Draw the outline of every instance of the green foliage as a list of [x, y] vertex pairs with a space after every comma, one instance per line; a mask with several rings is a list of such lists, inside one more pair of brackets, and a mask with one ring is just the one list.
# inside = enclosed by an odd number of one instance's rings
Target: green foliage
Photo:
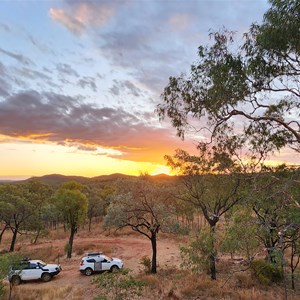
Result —
[[69, 253], [70, 249], [70, 244], [68, 243], [66, 243], [64, 247], [64, 251], [66, 254]]
[[[290, 145], [299, 152], [300, 145], [299, 103], [300, 49], [299, 43], [300, 37], [299, 31], [300, 23], [300, 6], [298, 0], [270, 0], [271, 7], [264, 16], [262, 24], [253, 24], [245, 35], [242, 44], [237, 48], [234, 34], [226, 30], [210, 33], [212, 42], [207, 45], [200, 45], [198, 49], [198, 59], [191, 67], [190, 74], [177, 77], [171, 77], [161, 96], [163, 102], [156, 107], [160, 118], [169, 117], [179, 136], [183, 138], [186, 131], [192, 130], [205, 132], [200, 136], [209, 135], [215, 141], [223, 140], [227, 134], [227, 141], [234, 140], [238, 137], [250, 151], [249, 156], [255, 153], [258, 157], [265, 158], [267, 154], [273, 151], [282, 149], [285, 145]], [[243, 120], [245, 128], [241, 133], [240, 125]]]
[[295, 202], [299, 194], [299, 171], [290, 170], [281, 166], [280, 168], [272, 169], [267, 169], [254, 177], [253, 184], [253, 191], [251, 194], [252, 198], [248, 198], [248, 203], [253, 209], [255, 219], [255, 223], [257, 228], [256, 235], [268, 251], [269, 255], [269, 260], [273, 260], [272, 256], [273, 252], [272, 249], [290, 247], [289, 242], [290, 233], [296, 229], [300, 225], [297, 225], [297, 201]]
[[173, 234], [184, 235], [188, 235], [190, 232], [190, 228], [188, 226], [184, 226], [177, 222], [173, 224], [171, 228], [171, 232], [175, 233]]
[[57, 212], [61, 217], [61, 218], [70, 229], [69, 245], [67, 251], [67, 257], [71, 259], [72, 253], [73, 241], [75, 233], [76, 233], [78, 226], [84, 223], [86, 219], [88, 208], [88, 200], [86, 196], [82, 191], [84, 188], [82, 185], [76, 182], [67, 182], [60, 187], [56, 192], [54, 196], [54, 204], [56, 208]]
[[121, 228], [127, 226], [151, 239], [152, 234], [157, 233], [161, 230], [165, 232], [171, 232], [175, 219], [175, 211], [170, 198], [172, 198], [168, 187], [162, 186], [143, 177], [135, 179], [122, 181], [118, 182], [119, 189], [117, 193], [115, 193], [109, 206], [104, 221], [104, 226], [107, 228], [112, 227]]
[[257, 260], [252, 262], [251, 266], [252, 272], [255, 278], [261, 283], [265, 285], [270, 285], [270, 284], [279, 282], [283, 280], [283, 269], [279, 266], [277, 264], [273, 264], [268, 262], [264, 260]]
[[199, 236], [195, 239], [189, 243], [188, 247], [180, 247], [182, 262], [181, 267], [190, 269], [193, 272], [199, 274], [204, 270], [209, 273], [210, 269], [210, 261], [209, 257], [212, 253], [216, 257], [216, 253], [213, 247], [213, 240], [214, 238], [211, 231], [209, 227], [204, 227], [200, 232]]
[[104, 227], [107, 228], [114, 227], [119, 229], [124, 227], [128, 227], [151, 240], [152, 252], [152, 265], [151, 272], [156, 274], [157, 236], [160, 231], [171, 232], [172, 226], [176, 220], [175, 214], [175, 210], [172, 204], [172, 196], [169, 187], [163, 184], [153, 181], [147, 176], [142, 176], [142, 177], [135, 179], [120, 181], [118, 183], [118, 189], [111, 202], [104, 220]]
[[4, 254], [0, 255], [0, 297], [2, 299], [1, 297], [4, 296], [5, 290], [4, 291], [3, 279], [7, 276], [11, 265], [12, 265], [20, 261], [20, 257], [17, 255], [11, 253], [9, 254]]
[[259, 241], [256, 239], [257, 227], [254, 217], [252, 215], [252, 210], [239, 206], [235, 208], [235, 211], [225, 229], [225, 233], [222, 239], [221, 244], [221, 248], [222, 252], [234, 254], [236, 253], [245, 257], [249, 263], [256, 252], [259, 248]]
[[140, 263], [144, 268], [144, 270], [146, 274], [150, 274], [151, 272], [151, 259], [149, 257], [145, 256], [143, 256], [140, 261]]
[[46, 184], [33, 180], [25, 183], [12, 185], [13, 184], [4, 185], [0, 187], [0, 220], [9, 226], [13, 233], [10, 251], [14, 251], [14, 247], [16, 240], [18, 234], [25, 231], [36, 232], [40, 231], [44, 225], [41, 219], [42, 213], [52, 194], [52, 189]]
[[95, 283], [101, 288], [102, 292], [99, 296], [93, 300], [119, 300], [132, 299], [137, 296], [141, 296], [146, 283], [142, 281], [136, 279], [129, 274], [130, 270], [126, 269], [122, 269], [115, 272], [102, 274], [94, 278], [93, 281]]
[[87, 198], [81, 191], [84, 187], [78, 183], [74, 182], [69, 182], [71, 183], [66, 183], [61, 186], [56, 192], [54, 196], [54, 203], [56, 207], [57, 211], [61, 216], [63, 221], [69, 226], [73, 225], [77, 226], [84, 223], [87, 214], [88, 206], [88, 202]]

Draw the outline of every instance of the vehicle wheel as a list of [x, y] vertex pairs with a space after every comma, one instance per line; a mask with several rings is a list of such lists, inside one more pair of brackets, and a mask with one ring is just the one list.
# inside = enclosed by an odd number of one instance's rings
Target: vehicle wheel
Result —
[[112, 272], [116, 272], [118, 269], [119, 271], [119, 267], [115, 265], [113, 265], [110, 270]]
[[11, 279], [11, 284], [14, 285], [19, 285], [21, 283], [21, 279], [20, 276], [15, 275], [15, 277], [14, 275]]
[[93, 272], [94, 271], [90, 268], [86, 268], [84, 272], [85, 275], [87, 276], [91, 276]]
[[43, 282], [47, 282], [51, 280], [52, 277], [51, 274], [47, 273], [42, 274], [42, 277], [41, 278]]

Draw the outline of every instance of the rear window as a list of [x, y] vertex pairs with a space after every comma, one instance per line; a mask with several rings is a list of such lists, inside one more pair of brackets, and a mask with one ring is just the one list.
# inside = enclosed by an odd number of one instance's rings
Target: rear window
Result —
[[15, 265], [12, 266], [12, 270], [21, 270], [28, 269], [29, 267], [29, 263], [23, 263]]
[[87, 262], [90, 263], [95, 263], [96, 262], [95, 259], [87, 259]]

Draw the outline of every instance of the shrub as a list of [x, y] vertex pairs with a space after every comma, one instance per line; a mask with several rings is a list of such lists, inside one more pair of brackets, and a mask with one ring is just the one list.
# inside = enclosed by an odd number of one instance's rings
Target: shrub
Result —
[[122, 269], [118, 271], [110, 273], [106, 273], [102, 275], [96, 277], [92, 280], [101, 288], [102, 292], [96, 299], [98, 300], [111, 299], [117, 300], [118, 299], [132, 299], [142, 295], [142, 292], [147, 283], [136, 279], [129, 274], [130, 270], [126, 269]]
[[151, 259], [149, 257], [145, 256], [143, 256], [140, 261], [140, 264], [144, 266], [144, 269], [146, 274], [150, 274], [151, 272]]
[[70, 247], [69, 243], [66, 243], [64, 247], [64, 252], [67, 254], [69, 251]]
[[251, 266], [252, 272], [255, 278], [261, 283], [265, 285], [270, 285], [271, 283], [280, 282], [283, 278], [283, 272], [282, 268], [275, 264], [270, 263], [264, 260], [257, 260], [253, 262], [252, 262]]

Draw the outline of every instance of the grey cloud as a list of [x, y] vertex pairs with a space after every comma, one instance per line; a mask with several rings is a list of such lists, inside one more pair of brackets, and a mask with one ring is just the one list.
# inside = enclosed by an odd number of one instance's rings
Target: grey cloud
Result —
[[1, 29], [7, 32], [11, 32], [11, 28], [5, 24], [1, 23], [0, 24], [0, 29]]
[[7, 82], [5, 81], [1, 78], [0, 79], [0, 96], [8, 96], [9, 94], [9, 88]]
[[89, 87], [90, 88], [95, 92], [97, 92], [97, 86], [95, 82], [95, 79], [91, 77], [84, 77], [78, 81], [79, 86], [81, 86], [83, 88]]
[[118, 149], [122, 152], [125, 159], [132, 159], [137, 154], [137, 160], [146, 161], [151, 152], [162, 152], [160, 157], [174, 149], [174, 140], [178, 141], [177, 137], [172, 140], [170, 130], [157, 128], [149, 126], [136, 116], [121, 109], [104, 107], [100, 108], [94, 105], [83, 103], [80, 99], [53, 93], [39, 93], [35, 91], [28, 91], [7, 97], [5, 101], [0, 102], [0, 134], [15, 138], [20, 136], [62, 144], [84, 146], [89, 146], [85, 149], [93, 150], [89, 147], [100, 147]]
[[109, 90], [111, 94], [115, 96], [119, 96], [120, 94], [120, 87], [116, 84], [118, 83], [114, 83], [113, 85]]
[[49, 68], [45, 67], [42, 68], [44, 72], [51, 73], [52, 75], [52, 72]]
[[25, 78], [36, 80], [36, 79], [49, 80], [50, 82], [51, 78], [49, 76], [42, 72], [27, 68], [24, 68], [20, 69], [16, 69], [16, 72], [23, 77], [27, 77]]
[[5, 49], [0, 48], [0, 52], [16, 60], [20, 63], [24, 65], [33, 65], [33, 63], [30, 59], [26, 57], [21, 54], [17, 54], [9, 51], [3, 50]]
[[122, 81], [116, 80], [114, 80], [114, 84], [113, 85], [109, 90], [114, 96], [119, 96], [122, 92], [126, 91], [128, 94], [133, 96], [138, 97], [142, 95], [142, 91], [134, 84], [131, 81], [127, 80]]
[[141, 95], [142, 91], [131, 82], [127, 80], [123, 82], [124, 85], [132, 95], [137, 97]]
[[[177, 0], [169, 1], [111, 1], [107, 0], [91, 1], [66, 1], [65, 11], [70, 15], [77, 16], [81, 8], [85, 8], [84, 20], [87, 27], [83, 29], [90, 35], [95, 45], [104, 56], [115, 66], [128, 69], [132, 76], [158, 95], [171, 75], [175, 76], [182, 72], [187, 71], [196, 58], [198, 45], [209, 42], [209, 30], [219, 30], [224, 25], [232, 30], [247, 30], [251, 23], [261, 19], [267, 7], [267, 0], [247, 1], [222, 1], [218, 0], [184, 1]], [[114, 84], [111, 88], [110, 92], [115, 95], [120, 95], [120, 86]], [[96, 12], [99, 16], [99, 25], [95, 16]], [[124, 16], [131, 16], [125, 20]], [[111, 12], [105, 15], [106, 10]]]
[[47, 52], [53, 54], [54, 54], [54, 51], [49, 48], [48, 46], [44, 45], [39, 41], [36, 40], [31, 34], [27, 34], [28, 38], [29, 41], [38, 49], [42, 52], [44, 53]]
[[8, 96], [10, 93], [11, 87], [10, 83], [9, 83], [11, 79], [9, 75], [8, 74], [6, 67], [0, 62], [0, 96]]
[[[209, 30], [219, 30], [224, 25], [230, 29], [239, 31], [247, 29], [251, 23], [261, 19], [266, 7], [266, 0], [254, 1], [204, 1], [130, 1], [127, 6], [120, 6], [109, 30], [99, 31], [94, 37], [100, 51], [116, 65], [130, 69], [134, 77], [156, 93], [160, 93], [169, 76], [174, 75], [187, 71], [196, 58], [197, 48], [200, 44], [205, 44], [209, 42]], [[124, 15], [131, 15], [125, 22], [121, 21]], [[181, 26], [183, 21], [187, 25]]]
[[58, 65], [57, 63], [56, 69], [62, 74], [60, 75], [65, 75], [79, 77], [79, 75], [70, 65], [66, 64], [59, 63]]
[[86, 151], [96, 151], [97, 149], [97, 147], [90, 146], [80, 145], [76, 148], [79, 150]]

